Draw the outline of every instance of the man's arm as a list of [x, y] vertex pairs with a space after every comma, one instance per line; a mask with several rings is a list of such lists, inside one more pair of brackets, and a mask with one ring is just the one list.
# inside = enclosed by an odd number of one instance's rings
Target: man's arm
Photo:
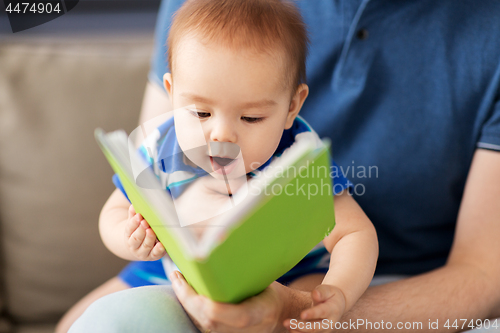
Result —
[[172, 107], [168, 95], [163, 88], [153, 83], [148, 82], [146, 87], [142, 104], [140, 117], [139, 124], [142, 124], [151, 119], [162, 114], [172, 111]]
[[[439, 319], [439, 329], [432, 332], [449, 332], [461, 330], [463, 319], [467, 319], [467, 324], [472, 320], [500, 317], [500, 165], [500, 152], [478, 149], [475, 153], [467, 181], [458, 217], [454, 241], [449, 258], [445, 266], [425, 274], [380, 286], [369, 288], [350, 312], [343, 317], [342, 321], [362, 319], [373, 322], [390, 321], [394, 326], [398, 322], [422, 322], [424, 331], [428, 329], [429, 319], [433, 322]], [[459, 330], [442, 327], [449, 318], [451, 324], [458, 318]], [[358, 327], [357, 332], [362, 332], [364, 327]], [[422, 328], [414, 330], [422, 332]], [[464, 327], [465, 331], [471, 327]]]

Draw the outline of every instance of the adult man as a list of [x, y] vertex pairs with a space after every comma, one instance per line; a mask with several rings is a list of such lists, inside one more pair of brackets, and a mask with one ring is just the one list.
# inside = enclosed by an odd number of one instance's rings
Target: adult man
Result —
[[[374, 323], [421, 322], [425, 331], [430, 322], [438, 322], [438, 332], [476, 328], [477, 319], [494, 318], [500, 316], [500, 243], [496, 241], [500, 230], [500, 73], [500, 47], [494, 42], [500, 40], [500, 3], [495, 1], [449, 0], [436, 1], [316, 0], [297, 3], [309, 28], [311, 43], [307, 72], [310, 93], [301, 113], [320, 135], [332, 138], [332, 154], [355, 186], [356, 199], [377, 228], [380, 245], [380, 253], [377, 274], [412, 276], [394, 282], [370, 288], [343, 320], [360, 319]], [[257, 327], [266, 318], [275, 323], [284, 318], [296, 318], [309, 299], [296, 290], [284, 290], [282, 294], [264, 293], [253, 301], [234, 306], [219, 307], [197, 295], [184, 282], [173, 288], [191, 317], [218, 332], [235, 331], [237, 326]], [[166, 99], [158, 86], [165, 71], [164, 42], [170, 16], [183, 1], [163, 2], [157, 28], [157, 45], [143, 112], [144, 119], [165, 111]], [[279, 318], [274, 317], [277, 307], [281, 310]], [[370, 330], [361, 325], [356, 331]], [[459, 323], [456, 328], [451, 326], [456, 319]], [[450, 330], [444, 326], [449, 319]]]

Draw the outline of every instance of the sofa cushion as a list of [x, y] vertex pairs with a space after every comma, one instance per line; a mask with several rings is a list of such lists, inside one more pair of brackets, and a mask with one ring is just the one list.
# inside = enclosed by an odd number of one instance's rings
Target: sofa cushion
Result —
[[86, 38], [37, 42], [11, 42], [0, 44], [0, 219], [1, 227], [0, 242], [2, 258], [3, 302], [7, 312], [18, 322], [37, 322], [56, 319], [87, 292], [118, 273], [125, 262], [115, 257], [103, 246], [98, 233], [98, 216], [103, 204], [113, 189], [111, 181], [112, 172], [94, 139], [93, 132], [97, 126], [109, 130], [123, 128], [130, 131], [137, 123], [148, 70], [153, 36], [122, 39], [110, 36], [98, 39]]

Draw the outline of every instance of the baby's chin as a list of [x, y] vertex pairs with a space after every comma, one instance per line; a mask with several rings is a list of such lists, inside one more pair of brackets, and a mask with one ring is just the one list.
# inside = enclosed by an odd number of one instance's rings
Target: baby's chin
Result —
[[227, 196], [236, 194], [247, 182], [247, 177], [245, 174], [244, 176], [232, 179], [224, 178], [219, 179], [210, 175], [201, 178], [204, 180], [203, 184], [206, 189], [210, 190], [210, 192], [214, 194]]

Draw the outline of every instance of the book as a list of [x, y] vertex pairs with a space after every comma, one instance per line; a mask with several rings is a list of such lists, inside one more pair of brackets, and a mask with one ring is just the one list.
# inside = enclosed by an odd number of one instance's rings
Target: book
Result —
[[[216, 217], [199, 240], [189, 228], [182, 226], [176, 213], [174, 203], [167, 191], [161, 188], [159, 180], [144, 160], [131, 145], [124, 130], [106, 133], [96, 128], [95, 137], [106, 158], [120, 179], [129, 199], [137, 212], [146, 219], [171, 258], [197, 293], [219, 302], [238, 303], [261, 292], [273, 282], [292, 268], [332, 231], [335, 225], [335, 220], [330, 170], [329, 141], [323, 140], [318, 147], [317, 140], [299, 140], [260, 172], [247, 181], [252, 191], [239, 191], [232, 196], [239, 202], [232, 209]], [[142, 170], [139, 187], [137, 178], [137, 170]]]

